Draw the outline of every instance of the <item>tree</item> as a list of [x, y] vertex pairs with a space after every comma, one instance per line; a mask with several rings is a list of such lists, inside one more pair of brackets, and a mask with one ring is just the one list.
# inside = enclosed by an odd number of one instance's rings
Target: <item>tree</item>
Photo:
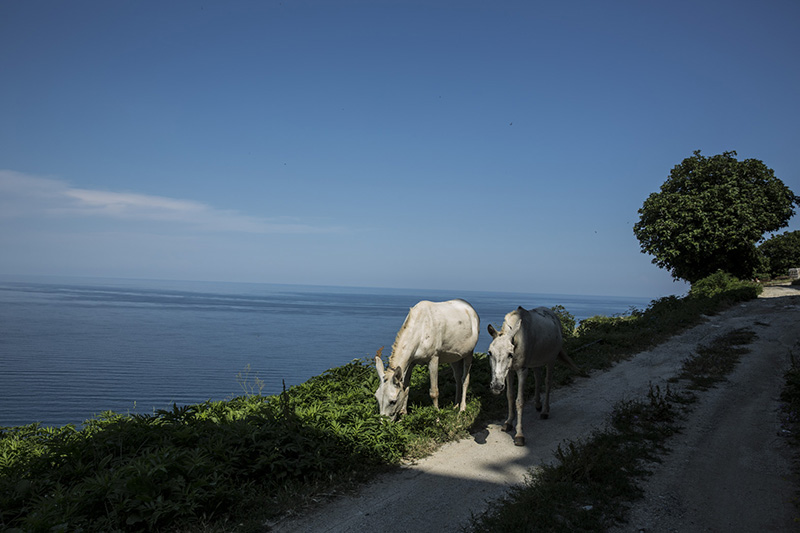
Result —
[[641, 244], [641, 251], [654, 256], [652, 262], [662, 268], [669, 269], [674, 278], [694, 282], [721, 270], [743, 279], [751, 279], [762, 261], [756, 246], [766, 232], [775, 231], [786, 226], [800, 200], [762, 161], [754, 159], [737, 160], [735, 150], [710, 157], [702, 157], [699, 150], [673, 168], [659, 192], [651, 194], [638, 212], [641, 217], [632, 230]]
[[766, 260], [769, 273], [773, 276], [786, 275], [789, 268], [800, 268], [800, 231], [793, 231], [784, 233], [780, 235], [776, 235], [769, 239], [759, 246], [759, 250]]

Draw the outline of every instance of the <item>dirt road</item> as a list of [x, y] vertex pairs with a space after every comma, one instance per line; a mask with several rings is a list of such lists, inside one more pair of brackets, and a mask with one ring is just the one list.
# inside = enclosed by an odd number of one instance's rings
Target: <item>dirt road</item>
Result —
[[796, 488], [791, 479], [790, 460], [785, 440], [779, 436], [778, 395], [792, 350], [800, 358], [800, 292], [789, 287], [768, 289], [762, 298], [739, 305], [610, 370], [592, 375], [551, 394], [551, 419], [539, 420], [534, 409], [526, 409], [526, 447], [514, 447], [512, 437], [494, 424], [467, 439], [443, 446], [436, 454], [369, 483], [355, 495], [337, 498], [299, 517], [289, 517], [271, 526], [277, 532], [458, 532], [468, 525], [472, 514], [480, 513], [512, 485], [522, 482], [530, 468], [551, 460], [558, 443], [585, 436], [594, 428], [604, 425], [613, 406], [620, 400], [644, 397], [651, 383], [660, 385], [676, 374], [697, 345], [736, 328], [751, 327], [758, 336], [728, 381], [702, 396], [683, 432], [668, 443], [673, 449], [646, 484], [647, 497], [632, 510], [630, 523], [617, 531], [797, 531], [800, 514], [790, 501]]

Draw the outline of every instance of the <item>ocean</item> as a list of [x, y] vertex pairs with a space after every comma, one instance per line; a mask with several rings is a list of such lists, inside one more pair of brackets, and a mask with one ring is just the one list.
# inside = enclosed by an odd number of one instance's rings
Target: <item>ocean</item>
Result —
[[456, 291], [413, 290], [235, 283], [50, 278], [34, 280], [0, 280], [0, 426], [14, 426], [37, 422], [47, 425], [79, 424], [108, 409], [120, 413], [151, 413], [155, 410], [240, 396], [257, 378], [264, 383], [263, 394], [274, 394], [332, 368], [372, 355], [383, 345], [386, 361], [396, 334], [411, 306], [423, 299], [438, 301], [461, 297], [471, 303], [481, 317], [481, 331], [476, 352], [486, 352], [490, 339], [485, 326], [490, 323], [500, 326], [505, 314], [518, 306], [530, 307], [562, 305], [579, 320], [590, 316], [624, 314], [632, 308], [644, 309], [650, 302], [642, 298]]

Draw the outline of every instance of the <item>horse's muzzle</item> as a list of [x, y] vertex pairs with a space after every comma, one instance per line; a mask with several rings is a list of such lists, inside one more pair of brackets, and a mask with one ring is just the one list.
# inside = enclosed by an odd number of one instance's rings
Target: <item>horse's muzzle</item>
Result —
[[498, 395], [504, 390], [504, 383], [497, 384], [491, 383], [490, 388], [493, 394]]

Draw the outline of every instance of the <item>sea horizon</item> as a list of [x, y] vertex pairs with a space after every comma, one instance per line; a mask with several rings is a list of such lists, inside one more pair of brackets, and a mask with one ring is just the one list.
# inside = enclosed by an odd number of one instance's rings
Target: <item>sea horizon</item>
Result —
[[73, 281], [96, 282], [148, 283], [192, 285], [212, 284], [238, 286], [300, 287], [307, 289], [322, 289], [368, 291], [394, 291], [403, 292], [412, 291], [436, 293], [452, 293], [456, 292], [473, 293], [488, 293], [504, 295], [541, 296], [563, 296], [570, 297], [583, 296], [603, 298], [615, 298], [653, 301], [666, 295], [648, 296], [637, 294], [617, 294], [602, 292], [583, 293], [579, 292], [515, 290], [504, 290], [449, 288], [401, 287], [363, 285], [347, 285], [304, 283], [297, 283], [195, 279], [194, 280], [162, 278], [73, 275], [27, 274], [0, 274], [0, 283], [15, 281], [49, 283]]
[[17, 426], [40, 421], [46, 425], [79, 424], [104, 411], [148, 413], [156, 409], [227, 399], [244, 394], [236, 375], [249, 367], [251, 379], [257, 377], [265, 383], [264, 394], [274, 394], [334, 367], [372, 356], [383, 345], [386, 357], [409, 308], [422, 299], [464, 298], [474, 306], [481, 319], [481, 330], [476, 352], [486, 352], [490, 339], [485, 327], [490, 323], [500, 326], [505, 314], [520, 305], [527, 307], [563, 305], [578, 321], [593, 315], [623, 314], [648, 306], [650, 299], [628, 297], [366, 287], [356, 287], [238, 282], [213, 282], [55, 276], [0, 276], [0, 426]]

